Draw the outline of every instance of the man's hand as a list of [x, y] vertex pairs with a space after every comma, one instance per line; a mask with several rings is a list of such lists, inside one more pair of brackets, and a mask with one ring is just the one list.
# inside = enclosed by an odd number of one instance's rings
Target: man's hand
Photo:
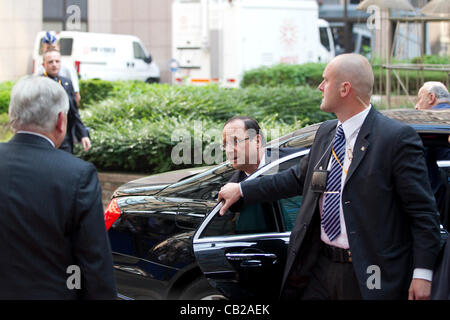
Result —
[[409, 291], [409, 295], [408, 299], [411, 300], [429, 300], [431, 291], [431, 282], [427, 280], [421, 279], [413, 279], [410, 286]]
[[83, 147], [84, 151], [88, 151], [91, 147], [91, 142], [89, 138], [88, 137], [84, 137], [81, 139], [81, 143]]
[[225, 214], [230, 206], [240, 199], [241, 195], [240, 192], [240, 188], [238, 183], [227, 183], [226, 185], [221, 188], [219, 193], [218, 196], [218, 202], [223, 202], [223, 205], [219, 213], [222, 217]]

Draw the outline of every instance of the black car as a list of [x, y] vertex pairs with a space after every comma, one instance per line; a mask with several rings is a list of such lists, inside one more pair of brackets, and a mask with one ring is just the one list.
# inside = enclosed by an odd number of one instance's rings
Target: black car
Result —
[[[174, 183], [155, 184], [151, 178], [136, 180], [121, 186], [115, 193], [104, 214], [113, 254], [119, 297], [125, 299], [239, 299], [256, 297], [275, 298], [279, 291], [290, 233], [303, 197], [299, 196], [270, 203], [264, 203], [240, 208], [239, 212], [228, 211], [223, 217], [218, 214], [221, 205], [216, 202], [218, 191], [230, 178], [234, 171], [227, 162], [190, 176], [183, 172], [181, 180]], [[388, 116], [409, 123], [420, 135], [425, 146], [450, 147], [450, 112], [427, 112], [411, 110], [383, 112]], [[274, 174], [297, 164], [303, 156], [307, 155], [319, 123], [296, 131], [270, 143], [271, 147], [292, 147], [301, 150], [262, 167], [247, 179], [254, 179], [263, 175]], [[447, 189], [447, 202], [450, 202], [450, 161], [439, 161], [441, 175]], [[448, 223], [448, 205], [441, 219]]]

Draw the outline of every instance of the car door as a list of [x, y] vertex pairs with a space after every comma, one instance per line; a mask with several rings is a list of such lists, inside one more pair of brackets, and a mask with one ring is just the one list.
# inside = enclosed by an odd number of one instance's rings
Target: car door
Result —
[[[194, 254], [201, 269], [213, 287], [217, 288], [227, 297], [233, 299], [243, 299], [259, 297], [270, 298], [276, 298], [279, 292], [284, 268], [289, 237], [301, 202], [300, 196], [271, 203], [263, 202], [252, 205], [241, 206], [235, 210], [229, 210], [222, 217], [218, 214], [221, 204], [215, 207], [208, 215], [194, 235], [193, 244]], [[265, 166], [247, 179], [253, 179], [260, 176], [274, 174], [298, 164], [301, 158], [307, 154], [309, 150], [304, 150], [287, 156]]]

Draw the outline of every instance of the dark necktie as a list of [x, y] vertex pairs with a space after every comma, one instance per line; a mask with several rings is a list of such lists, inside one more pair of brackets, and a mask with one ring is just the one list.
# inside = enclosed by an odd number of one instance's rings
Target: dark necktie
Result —
[[341, 233], [340, 224], [340, 217], [339, 213], [340, 211], [341, 189], [341, 181], [343, 169], [345, 150], [345, 137], [342, 125], [339, 125], [337, 129], [335, 138], [333, 144], [333, 149], [331, 170], [329, 173], [327, 178], [326, 191], [324, 194], [324, 202], [321, 222], [325, 232], [330, 240], [331, 242]]

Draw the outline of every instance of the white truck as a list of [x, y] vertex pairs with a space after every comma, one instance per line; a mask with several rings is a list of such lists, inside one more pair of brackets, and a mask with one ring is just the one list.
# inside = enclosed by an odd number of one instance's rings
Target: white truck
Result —
[[245, 71], [262, 66], [269, 66], [281, 63], [298, 64], [309, 62], [328, 62], [335, 54], [333, 37], [327, 22], [318, 18], [318, 6], [316, 0], [174, 0], [172, 7], [172, 58], [171, 69], [173, 76], [173, 83], [184, 84], [208, 83], [215, 82], [225, 86], [233, 87], [238, 86]]
[[[124, 80], [138, 80], [145, 81], [150, 83], [159, 82], [160, 78], [160, 72], [158, 67], [137, 36], [129, 35], [64, 31], [54, 34], [59, 43], [62, 61], [75, 67], [81, 79]], [[45, 35], [45, 31], [41, 31], [36, 36], [33, 54], [33, 73], [39, 73], [39, 67], [42, 63], [42, 40]]]

